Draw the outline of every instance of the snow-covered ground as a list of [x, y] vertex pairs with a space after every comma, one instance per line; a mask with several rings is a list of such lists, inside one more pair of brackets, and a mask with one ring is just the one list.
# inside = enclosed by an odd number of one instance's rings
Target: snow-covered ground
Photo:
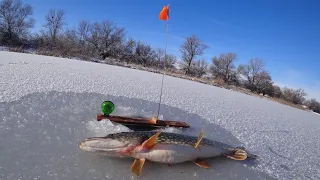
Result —
[[[156, 114], [161, 82], [161, 75], [125, 68], [83, 61], [8, 52], [0, 52], [0, 180], [49, 179], [135, 179], [130, 170], [133, 159], [120, 159], [105, 157], [82, 151], [78, 148], [78, 143], [87, 137], [104, 135], [115, 132], [130, 131], [126, 127], [119, 125], [114, 125], [107, 121], [99, 122], [95, 120], [96, 114], [100, 112], [100, 104], [105, 100], [112, 100], [116, 105], [115, 114], [149, 117]], [[320, 116], [267, 100], [203, 84], [166, 76], [164, 80], [163, 102], [160, 113], [164, 119], [169, 119], [185, 121], [190, 124], [192, 128], [186, 130], [167, 128], [166, 131], [189, 134], [197, 136], [202, 128], [206, 137], [235, 145], [244, 146], [251, 152], [260, 156], [260, 160], [239, 162], [222, 158], [213, 158], [210, 162], [212, 169], [203, 169], [190, 162], [171, 166], [146, 162], [142, 174], [138, 179], [216, 179], [320, 179]]]

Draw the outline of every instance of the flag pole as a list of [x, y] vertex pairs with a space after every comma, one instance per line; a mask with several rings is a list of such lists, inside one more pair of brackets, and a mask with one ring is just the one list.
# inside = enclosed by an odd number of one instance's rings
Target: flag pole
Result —
[[[160, 97], [158, 106], [157, 119], [159, 119], [160, 110], [160, 106], [162, 98], [163, 83], [164, 79], [164, 72], [166, 71], [166, 67], [167, 53], [168, 36], [168, 25], [169, 17], [166, 21], [166, 39], [165, 46], [164, 61], [164, 69], [162, 73], [162, 80], [161, 84]], [[169, 12], [169, 3], [167, 6]]]

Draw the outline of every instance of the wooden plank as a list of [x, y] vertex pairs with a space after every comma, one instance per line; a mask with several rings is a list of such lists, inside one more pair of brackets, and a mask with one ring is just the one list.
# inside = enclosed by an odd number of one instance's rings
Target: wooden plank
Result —
[[113, 122], [120, 123], [126, 125], [134, 126], [135, 125], [139, 126], [140, 125], [147, 126], [151, 126], [156, 128], [159, 127], [179, 127], [188, 128], [190, 127], [187, 123], [178, 121], [164, 120], [157, 120], [156, 124], [152, 123], [153, 122], [149, 120], [151, 119], [141, 118], [117, 116], [111, 115], [105, 116], [102, 114], [98, 114], [97, 116], [97, 120], [100, 121], [104, 119], [108, 119]]

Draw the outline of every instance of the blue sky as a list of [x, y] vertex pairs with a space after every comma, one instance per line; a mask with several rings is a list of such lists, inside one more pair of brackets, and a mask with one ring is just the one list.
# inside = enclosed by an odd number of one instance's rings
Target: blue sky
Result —
[[43, 24], [45, 15], [51, 8], [61, 9], [65, 10], [69, 28], [75, 27], [80, 20], [98, 21], [109, 20], [116, 22], [118, 26], [126, 28], [127, 37], [131, 37], [148, 43], [154, 47], [165, 48], [165, 21], [158, 21], [158, 16], [163, 6], [169, 3], [171, 8], [170, 10], [169, 31], [168, 51], [180, 56], [179, 48], [185, 37], [195, 34], [209, 45], [203, 56], [210, 62], [212, 57], [221, 53], [234, 52], [238, 54], [236, 64], [245, 63], [251, 58], [259, 57], [264, 60], [267, 69], [271, 74], [275, 83], [281, 86], [288, 86], [294, 88], [302, 88], [306, 90], [309, 96], [320, 100], [320, 13], [320, 1], [314, 0], [305, 1], [301, 0], [241, 0], [227, 0], [223, 1], [203, 0], [192, 1], [188, 0], [119, 0], [97, 0], [93, 1], [75, 0], [22, 0], [33, 6], [36, 23], [35, 31], [39, 30]]

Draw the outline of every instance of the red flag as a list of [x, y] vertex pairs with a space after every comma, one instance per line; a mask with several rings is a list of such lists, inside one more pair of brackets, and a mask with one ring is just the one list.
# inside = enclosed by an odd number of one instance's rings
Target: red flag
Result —
[[162, 20], [168, 20], [169, 18], [169, 5], [165, 6], [164, 6], [159, 15], [159, 19]]

